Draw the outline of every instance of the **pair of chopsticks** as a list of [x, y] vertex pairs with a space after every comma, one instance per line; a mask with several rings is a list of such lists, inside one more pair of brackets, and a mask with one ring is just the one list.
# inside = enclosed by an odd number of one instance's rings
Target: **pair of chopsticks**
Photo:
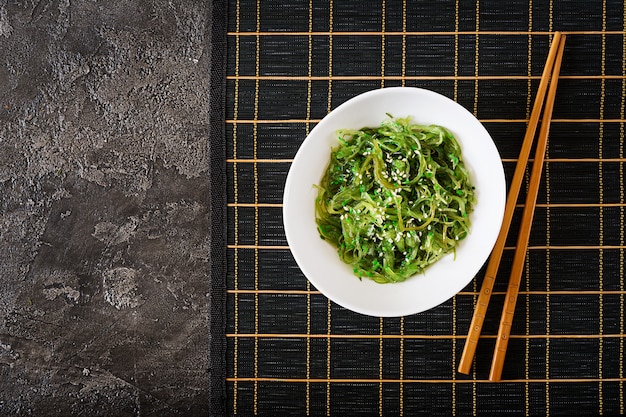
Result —
[[550, 124], [564, 48], [565, 38], [560, 32], [556, 31], [545, 65], [516, 167], [507, 199], [502, 226], [490, 258], [458, 369], [460, 373], [469, 374], [497, 273], [522, 183], [523, 178], [547, 91], [547, 96], [533, 164], [510, 277], [496, 342], [489, 380], [495, 382], [500, 381], [521, 280], [522, 274], [543, 166]]

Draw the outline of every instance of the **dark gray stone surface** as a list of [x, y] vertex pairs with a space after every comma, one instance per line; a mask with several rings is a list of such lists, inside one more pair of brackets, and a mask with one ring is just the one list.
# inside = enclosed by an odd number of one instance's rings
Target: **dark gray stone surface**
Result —
[[61, 0], [0, 1], [0, 415], [190, 416], [208, 413], [207, 345], [208, 257], [208, 190], [207, 120], [208, 73], [207, 26], [210, 19], [208, 1], [133, 0], [125, 2]]

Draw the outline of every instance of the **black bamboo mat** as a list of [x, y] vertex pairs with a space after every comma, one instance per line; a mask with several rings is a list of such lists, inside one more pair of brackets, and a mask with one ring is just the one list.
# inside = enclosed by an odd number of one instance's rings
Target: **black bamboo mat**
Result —
[[[625, 3], [615, 1], [481, 0], [409, 1], [230, 0], [228, 7], [226, 114], [227, 202], [227, 410], [234, 415], [536, 415], [615, 415], [624, 413], [624, 138], [626, 75]], [[515, 232], [508, 243], [471, 376], [456, 371], [483, 274], [452, 299], [431, 311], [401, 318], [376, 318], [355, 314], [330, 302], [307, 282], [289, 252], [282, 225], [282, 189], [291, 161], [308, 132], [333, 108], [361, 92], [389, 86], [415, 86], [437, 91], [461, 103], [484, 123], [498, 146], [510, 181], [553, 31], [565, 31], [567, 39], [543, 179], [502, 383], [488, 383], [489, 366], [515, 242]]]

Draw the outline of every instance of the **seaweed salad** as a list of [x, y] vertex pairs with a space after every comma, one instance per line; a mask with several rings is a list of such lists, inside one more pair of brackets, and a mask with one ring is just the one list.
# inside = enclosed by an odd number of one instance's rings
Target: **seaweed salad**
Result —
[[319, 185], [315, 209], [316, 221], [321, 238], [335, 246], [342, 261], [352, 266], [354, 273], [359, 277], [367, 277], [379, 283], [400, 282], [415, 274], [423, 271], [447, 253], [454, 251], [459, 242], [467, 236], [470, 230], [470, 214], [475, 203], [475, 193], [462, 158], [460, 145], [450, 131], [440, 126], [425, 126], [411, 123], [410, 118], [394, 118], [390, 116], [376, 128], [365, 127], [357, 130], [342, 130], [338, 132], [339, 145], [331, 149], [330, 161]]

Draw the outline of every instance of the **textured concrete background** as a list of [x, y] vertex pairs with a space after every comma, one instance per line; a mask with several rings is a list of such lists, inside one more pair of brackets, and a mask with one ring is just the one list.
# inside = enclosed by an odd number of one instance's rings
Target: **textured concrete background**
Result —
[[100, 0], [0, 1], [0, 415], [187, 416], [207, 414], [207, 349], [208, 193], [207, 116], [208, 74], [207, 25], [210, 19], [208, 1], [131, 0], [119, 3]]

